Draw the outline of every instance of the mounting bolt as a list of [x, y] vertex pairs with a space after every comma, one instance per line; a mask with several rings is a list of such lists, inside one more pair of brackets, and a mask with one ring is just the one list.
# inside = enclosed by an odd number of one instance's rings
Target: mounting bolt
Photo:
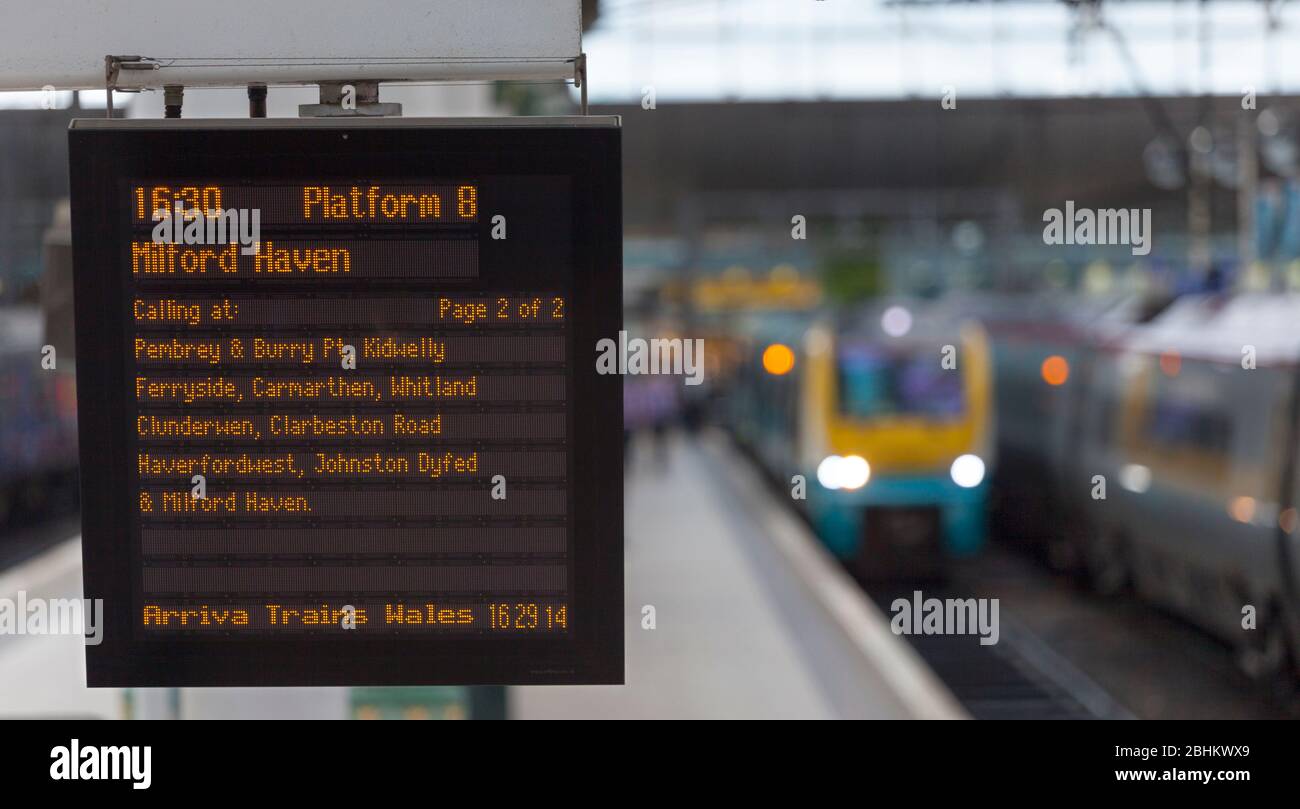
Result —
[[164, 94], [165, 118], [174, 119], [180, 119], [183, 101], [183, 95], [184, 89], [182, 85], [164, 85]]
[[267, 108], [266, 103], [268, 91], [266, 84], [249, 84], [247, 89], [249, 101], [249, 118], [263, 118], [267, 117]]

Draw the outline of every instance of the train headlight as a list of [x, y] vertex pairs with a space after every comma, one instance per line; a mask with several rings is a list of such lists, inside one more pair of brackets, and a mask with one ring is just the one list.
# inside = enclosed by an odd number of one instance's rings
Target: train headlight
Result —
[[868, 482], [870, 475], [870, 466], [864, 458], [852, 454], [842, 459], [840, 466], [841, 481], [844, 489], [852, 490], [859, 489]]
[[973, 488], [977, 486], [983, 481], [985, 474], [985, 464], [979, 456], [972, 454], [963, 454], [954, 460], [950, 468], [950, 475], [954, 483], [963, 488]]
[[817, 471], [817, 479], [826, 489], [837, 490], [841, 489], [852, 490], [859, 489], [868, 482], [870, 475], [870, 466], [864, 458], [854, 455], [844, 457], [833, 455], [824, 459], [819, 465]]
[[1153, 478], [1149, 467], [1139, 464], [1125, 464], [1120, 468], [1118, 478], [1121, 486], [1127, 490], [1135, 493], [1142, 494], [1149, 490]]

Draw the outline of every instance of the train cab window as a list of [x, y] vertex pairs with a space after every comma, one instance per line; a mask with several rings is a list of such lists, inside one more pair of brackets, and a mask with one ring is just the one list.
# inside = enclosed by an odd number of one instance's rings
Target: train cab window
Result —
[[836, 362], [839, 404], [842, 413], [851, 418], [869, 419], [899, 416], [916, 416], [943, 420], [960, 418], [964, 409], [964, 395], [961, 372], [942, 368], [934, 351], [919, 349], [890, 350], [877, 345], [849, 342], [840, 345]]
[[1148, 367], [1144, 386], [1139, 386], [1128, 404], [1133, 408], [1126, 424], [1126, 443], [1134, 459], [1149, 466], [1165, 479], [1211, 491], [1226, 491], [1232, 470], [1233, 425], [1227, 408], [1221, 398], [1219, 382], [1210, 368], [1196, 362], [1183, 362], [1178, 374], [1171, 376], [1152, 366]]
[[1152, 443], [1171, 449], [1189, 449], [1219, 455], [1228, 453], [1231, 436], [1231, 422], [1214, 392], [1205, 383], [1213, 380], [1197, 378], [1194, 372], [1180, 379], [1170, 379], [1161, 374], [1155, 377], [1156, 389], [1153, 406], [1148, 410], [1146, 422], [1147, 435]]

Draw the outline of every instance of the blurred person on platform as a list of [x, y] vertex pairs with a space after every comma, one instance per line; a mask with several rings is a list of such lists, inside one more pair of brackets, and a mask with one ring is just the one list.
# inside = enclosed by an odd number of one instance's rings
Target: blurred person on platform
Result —
[[679, 380], [671, 376], [627, 376], [624, 381], [624, 454], [625, 466], [631, 466], [633, 450], [638, 434], [650, 434], [654, 444], [653, 455], [657, 469], [661, 472], [667, 470], [668, 439], [670, 430], [679, 415], [680, 405], [678, 394]]

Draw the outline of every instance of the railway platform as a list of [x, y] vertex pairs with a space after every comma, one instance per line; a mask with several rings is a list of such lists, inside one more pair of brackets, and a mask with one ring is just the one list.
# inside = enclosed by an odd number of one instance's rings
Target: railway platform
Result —
[[[772, 493], [749, 464], [719, 436], [669, 437], [663, 453], [635, 444], [626, 480], [626, 686], [512, 687], [506, 696], [509, 718], [964, 718], [966, 713], [905, 641], [889, 632], [886, 617], [824, 551], [806, 527]], [[87, 689], [80, 637], [72, 636], [0, 637], [0, 718], [44, 716], [226, 718], [341, 718], [355, 714], [346, 689], [215, 689], [145, 690]], [[13, 598], [19, 589], [34, 597], [65, 598], [80, 595], [80, 552], [78, 538], [71, 538], [0, 576], [0, 598]]]
[[[961, 717], [963, 711], [902, 638], [890, 634], [886, 619], [822, 549], [805, 526], [772, 496], [751, 465], [718, 436], [672, 438], [662, 466], [647, 446], [633, 448], [626, 498], [626, 686], [512, 688], [509, 711], [517, 718], [848, 718]], [[642, 628], [646, 606], [654, 607], [654, 629]]]

